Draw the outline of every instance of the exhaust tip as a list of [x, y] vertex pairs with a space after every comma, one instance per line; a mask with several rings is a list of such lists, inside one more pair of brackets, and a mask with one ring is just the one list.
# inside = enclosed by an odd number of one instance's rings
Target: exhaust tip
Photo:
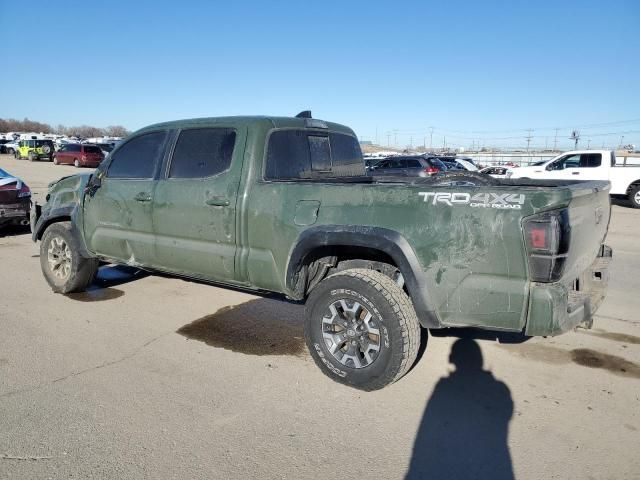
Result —
[[20, 225], [25, 226], [30, 224], [30, 221], [26, 219], [24, 219], [20, 221]]

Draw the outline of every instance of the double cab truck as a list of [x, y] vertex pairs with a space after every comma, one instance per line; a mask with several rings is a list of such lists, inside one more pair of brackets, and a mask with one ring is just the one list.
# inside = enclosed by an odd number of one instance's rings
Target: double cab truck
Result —
[[362, 390], [377, 390], [401, 378], [417, 359], [423, 329], [469, 327], [521, 333], [530, 336], [553, 336], [582, 325], [589, 327], [606, 290], [611, 249], [604, 244], [610, 216], [609, 182], [502, 180], [471, 172], [438, 174], [428, 178], [367, 175], [355, 132], [345, 126], [315, 119], [305, 112], [296, 117], [231, 117], [185, 120], [156, 124], [137, 131], [120, 143], [94, 173], [69, 176], [50, 185], [45, 204], [31, 207], [33, 241], [39, 241], [42, 272], [55, 293], [80, 292], [92, 283], [100, 262], [126, 265], [255, 292], [275, 292], [292, 301], [305, 302], [304, 330], [308, 350], [320, 369], [334, 380]]
[[566, 152], [550, 160], [536, 163], [535, 165], [512, 169], [509, 174], [509, 178], [551, 179], [560, 180], [565, 179], [588, 180], [598, 180], [609, 181], [611, 185], [610, 194], [626, 197], [634, 208], [640, 208], [640, 158], [626, 157], [619, 163], [614, 152], [605, 150], [578, 150]]

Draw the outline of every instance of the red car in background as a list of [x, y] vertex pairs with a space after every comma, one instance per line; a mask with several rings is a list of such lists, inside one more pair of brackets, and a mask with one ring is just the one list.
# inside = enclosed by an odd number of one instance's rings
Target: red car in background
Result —
[[82, 167], [96, 167], [101, 163], [104, 158], [102, 151], [97, 145], [85, 144], [67, 144], [55, 153], [53, 161], [55, 165], [62, 164], [66, 164], [73, 165], [77, 168]]

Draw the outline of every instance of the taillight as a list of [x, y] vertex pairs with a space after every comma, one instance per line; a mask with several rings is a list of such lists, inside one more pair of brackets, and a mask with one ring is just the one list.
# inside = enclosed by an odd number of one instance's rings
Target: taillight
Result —
[[31, 196], [31, 192], [28, 186], [24, 184], [23, 184], [18, 194], [18, 198], [30, 197]]
[[526, 219], [523, 224], [524, 233], [529, 262], [529, 272], [531, 280], [537, 282], [554, 282], [559, 280], [562, 276], [569, 246], [570, 236], [570, 230], [568, 218], [568, 213], [566, 209], [552, 212], [548, 212]]
[[439, 171], [436, 167], [430, 166], [423, 171], [428, 174], [434, 174], [439, 172]]

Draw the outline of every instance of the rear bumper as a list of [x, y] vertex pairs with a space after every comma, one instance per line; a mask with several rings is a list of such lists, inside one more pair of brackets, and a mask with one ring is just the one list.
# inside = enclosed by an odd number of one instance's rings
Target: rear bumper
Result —
[[26, 200], [19, 203], [11, 204], [0, 204], [0, 225], [8, 223], [19, 223], [28, 220], [30, 202], [27, 198]]
[[560, 283], [547, 284], [537, 283], [531, 287], [528, 317], [525, 333], [531, 336], [552, 336], [560, 334], [572, 329], [582, 324], [590, 328], [593, 322], [592, 317], [602, 302], [605, 296], [609, 278], [609, 267], [612, 257], [612, 249], [603, 244], [598, 256], [591, 266], [570, 286]]

